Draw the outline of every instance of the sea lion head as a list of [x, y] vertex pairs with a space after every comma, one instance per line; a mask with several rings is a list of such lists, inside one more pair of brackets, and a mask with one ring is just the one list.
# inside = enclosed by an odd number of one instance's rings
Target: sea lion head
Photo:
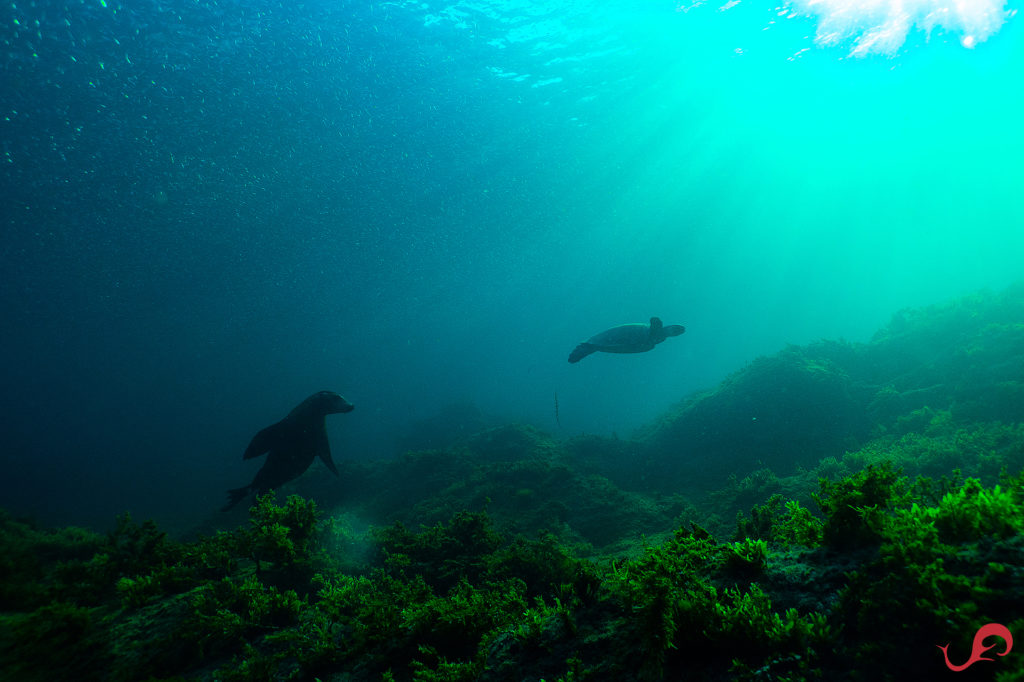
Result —
[[322, 415], [340, 413], [346, 413], [354, 410], [354, 405], [349, 402], [343, 397], [335, 392], [327, 391], [321, 391], [309, 397], [301, 406], [304, 412], [308, 410], [309, 413], [317, 413]]
[[326, 415], [331, 414], [349, 412], [355, 407], [339, 394], [329, 391], [321, 391], [310, 396], [304, 400], [290, 412], [286, 419], [303, 421], [313, 419], [322, 418]]

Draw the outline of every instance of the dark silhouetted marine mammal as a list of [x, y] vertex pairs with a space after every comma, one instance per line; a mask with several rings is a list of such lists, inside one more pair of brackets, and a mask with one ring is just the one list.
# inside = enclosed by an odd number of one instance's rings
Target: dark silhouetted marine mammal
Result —
[[350, 412], [355, 407], [336, 392], [322, 391], [311, 396], [298, 405], [282, 420], [259, 431], [252, 439], [243, 455], [243, 461], [268, 453], [266, 461], [249, 485], [228, 491], [228, 503], [221, 511], [228, 511], [251, 493], [261, 494], [296, 478], [307, 470], [315, 457], [319, 457], [334, 474], [339, 475], [331, 457], [325, 422], [326, 414]]
[[685, 327], [678, 325], [664, 326], [659, 317], [652, 317], [649, 324], [641, 323], [626, 324], [614, 327], [594, 335], [585, 342], [577, 345], [568, 358], [568, 363], [576, 363], [588, 355], [597, 351], [612, 353], [636, 353], [649, 351], [668, 337], [682, 335], [685, 331]]

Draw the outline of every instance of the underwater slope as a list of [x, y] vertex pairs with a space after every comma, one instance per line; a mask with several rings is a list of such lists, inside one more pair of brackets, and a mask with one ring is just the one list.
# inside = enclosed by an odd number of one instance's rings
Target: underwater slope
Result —
[[[0, 667], [20, 680], [638, 680], [919, 680], [951, 675], [945, 661], [966, 662], [977, 629], [990, 622], [1019, 637], [1024, 630], [1024, 437], [1020, 398], [1024, 375], [1024, 293], [1018, 288], [901, 314], [868, 344], [819, 343], [756, 360], [713, 391], [689, 399], [631, 441], [587, 436], [559, 442], [530, 427], [511, 425], [481, 431], [446, 449], [412, 452], [394, 461], [344, 466], [342, 488], [310, 475], [288, 487], [317, 499], [261, 497], [241, 527], [183, 542], [124, 516], [108, 536], [73, 528], [42, 529], [0, 513]], [[957, 674], [961, 680], [1020, 680], [1022, 654], [1015, 650]], [[846, 411], [834, 420], [798, 392], [829, 397]], [[753, 412], [763, 431], [727, 431]], [[729, 465], [715, 469], [709, 462], [730, 457]], [[701, 431], [697, 415], [716, 427]]]
[[981, 293], [944, 304], [900, 312], [866, 344], [825, 341], [802, 347], [790, 347], [772, 356], [759, 358], [729, 377], [717, 389], [689, 398], [638, 435], [646, 446], [644, 459], [651, 472], [647, 479], [673, 489], [684, 486], [688, 489], [718, 480], [724, 474], [744, 475], [765, 465], [784, 473], [863, 446], [869, 438], [895, 429], [917, 409], [948, 410], [954, 422], [1024, 420], [1024, 283], [998, 293]]
[[[297, 495], [277, 506], [268, 495], [252, 507], [248, 526], [188, 543], [173, 542], [154, 526], [123, 519], [108, 537], [71, 529], [43, 532], [0, 514], [4, 577], [0, 597], [0, 666], [17, 680], [347, 680], [351, 681], [592, 680], [908, 680], [935, 679], [948, 672], [936, 644], [949, 644], [956, 663], [966, 660], [971, 636], [984, 623], [996, 623], [1008, 632], [1024, 632], [1024, 496], [1024, 479], [1005, 477], [1001, 486], [986, 487], [974, 479], [935, 487], [899, 476], [889, 465], [873, 466], [819, 488], [817, 518], [797, 502], [772, 500], [737, 525], [735, 541], [718, 541], [697, 524], [685, 524], [659, 542], [642, 543], [632, 557], [600, 561], [582, 560], [550, 533], [534, 538], [498, 532], [486, 513], [458, 512], [444, 522], [414, 531], [398, 523], [359, 539]], [[966, 680], [1019, 681], [1019, 657], [959, 676]]]
[[[943, 476], [959, 466], [965, 474], [995, 476], [992, 461], [1004, 461], [1011, 469], [1024, 454], [1013, 452], [1012, 425], [1024, 417], [1024, 284], [999, 293], [982, 293], [925, 309], [902, 311], [867, 344], [823, 341], [758, 358], [711, 390], [688, 398], [630, 439], [583, 435], [561, 441], [528, 425], [500, 425], [462, 438], [447, 448], [408, 452], [393, 461], [341, 464], [341, 482], [309, 475], [294, 487], [331, 508], [350, 510], [369, 523], [439, 523], [460, 509], [487, 510], [503, 529], [530, 533], [546, 529], [601, 553], [646, 534], [665, 532], [683, 516], [695, 518], [691, 506], [723, 516], [722, 525], [774, 492], [786, 492], [809, 503], [819, 475], [835, 478], [897, 449], [927, 453], [942, 449], [942, 464], [923, 467], [924, 455], [899, 461], [909, 475]], [[802, 479], [801, 485], [786, 491], [767, 480]], [[983, 465], [978, 458], [988, 452], [990, 461]]]

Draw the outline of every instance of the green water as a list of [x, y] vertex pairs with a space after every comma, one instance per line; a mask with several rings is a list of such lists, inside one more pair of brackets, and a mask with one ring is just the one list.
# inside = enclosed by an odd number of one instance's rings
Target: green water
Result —
[[[676, 2], [545, 2], [541, 1], [234, 3], [188, 1], [136, 6], [88, 1], [53, 7], [21, 3], [0, 9], [5, 87], [0, 102], [0, 194], [8, 198], [2, 217], [0, 311], [9, 331], [0, 350], [0, 398], [13, 426], [0, 470], [12, 472], [2, 490], [17, 508], [61, 519], [108, 518], [126, 508], [177, 514], [180, 487], [197, 486], [212, 507], [249, 475], [238, 458], [250, 436], [316, 390], [336, 390], [359, 406], [351, 418], [329, 425], [341, 459], [389, 459], [405, 433], [454, 405], [472, 404], [499, 423], [526, 422], [559, 435], [630, 433], [762, 355], [819, 339], [868, 340], [899, 309], [934, 304], [1020, 280], [1024, 254], [1021, 108], [1024, 43], [1015, 7], [966, 1], [947, 13], [939, 1], [902, 5], [913, 23], [891, 43], [870, 43], [872, 32], [888, 25], [891, 3], [819, 3], [803, 12], [757, 2], [681, 5]], [[654, 317], [688, 330], [648, 353], [565, 362], [575, 345], [604, 329]], [[53, 395], [75, 407], [54, 420]], [[869, 43], [887, 50], [858, 56]]]

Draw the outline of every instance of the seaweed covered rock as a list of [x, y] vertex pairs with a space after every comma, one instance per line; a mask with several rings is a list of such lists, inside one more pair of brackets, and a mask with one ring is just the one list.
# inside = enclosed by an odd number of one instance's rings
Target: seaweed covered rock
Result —
[[760, 358], [725, 380], [717, 389], [691, 398], [647, 431], [643, 438], [647, 446], [651, 479], [666, 484], [708, 485], [730, 473], [741, 475], [766, 465], [787, 473], [800, 464], [811, 464], [824, 456], [840, 454], [866, 437], [871, 429], [864, 410], [865, 392], [831, 356], [847, 357], [849, 351], [840, 344], [819, 344], [806, 349], [791, 347], [773, 356]]
[[415, 422], [396, 438], [396, 445], [399, 452], [447, 449], [456, 446], [468, 437], [485, 430], [489, 425], [489, 421], [475, 404], [468, 402], [458, 402], [443, 406], [436, 415]]
[[[691, 397], [631, 438], [580, 436], [560, 441], [529, 425], [511, 424], [469, 433], [461, 430], [454, 446], [407, 452], [395, 460], [343, 464], [340, 481], [306, 476], [297, 486], [329, 508], [344, 508], [369, 523], [437, 523], [460, 511], [488, 509], [500, 528], [523, 532], [552, 531], [564, 539], [592, 545], [599, 554], [639, 536], [668, 532], [684, 513], [703, 512], [707, 526], [718, 532], [732, 525], [732, 516], [779, 493], [807, 505], [821, 475], [833, 479], [889, 458], [906, 472], [936, 478], [951, 475], [956, 468], [989, 484], [1003, 467], [1013, 471], [1024, 465], [1023, 433], [1018, 425], [1024, 420], [1024, 326], [1018, 286], [998, 295], [982, 294], [946, 305], [899, 313], [871, 343], [818, 342], [757, 359], [712, 390]], [[464, 407], [452, 417], [473, 411]]]
[[[892, 465], [880, 463], [819, 486], [820, 520], [797, 502], [779, 495], [753, 510], [734, 541], [721, 541], [693, 523], [681, 526], [660, 541], [646, 542], [629, 555], [592, 561], [579, 558], [554, 535], [524, 536], [500, 531], [487, 513], [463, 511], [416, 531], [400, 523], [373, 531], [371, 560], [349, 571], [323, 548], [331, 527], [308, 501], [290, 497], [283, 506], [262, 497], [249, 528], [189, 543], [171, 542], [153, 525], [122, 523], [119, 537], [98, 541], [104, 555], [118, 547], [150, 547], [151, 555], [99, 563], [125, 572], [98, 572], [109, 584], [70, 583], [53, 592], [47, 572], [19, 574], [17, 587], [49, 600], [4, 614], [0, 626], [0, 667], [22, 679], [134, 680], [154, 677], [194, 680], [403, 680], [611, 679], [629, 682], [687, 679], [729, 680], [918, 679], [947, 673], [938, 644], [958, 640], [987, 622], [1005, 623], [1013, 632], [1024, 627], [1024, 573], [1024, 498], [1024, 476], [1008, 477], [989, 487], [974, 479], [936, 484], [906, 478]], [[963, 679], [1014, 679], [1012, 664], [1001, 660]], [[313, 568], [289, 573], [295, 588], [281, 585], [281, 575], [255, 565], [256, 554], [263, 565]], [[8, 522], [7, 531], [45, 546], [47, 533], [34, 536]], [[117, 587], [125, 581], [147, 585], [139, 594]], [[68, 560], [96, 564], [95, 557]]]
[[[509, 425], [460, 436], [456, 445], [407, 453], [392, 461], [345, 465], [338, 484], [313, 477], [295, 482], [333, 513], [297, 496], [259, 498], [245, 527], [181, 543], [154, 525], [122, 516], [107, 536], [76, 529], [44, 530], [0, 513], [0, 668], [15, 679], [364, 680], [758, 680], [913, 680], [948, 675], [940, 643], [965, 660], [976, 628], [991, 621], [1024, 632], [1024, 474], [1024, 439], [1016, 387], [1024, 378], [1021, 297], [988, 296], [899, 316], [872, 344], [818, 343], [757, 360], [714, 391], [692, 398], [635, 440], [583, 436], [560, 442], [531, 426]], [[957, 674], [959, 679], [1021, 680], [1017, 651]], [[355, 519], [372, 529], [353, 536], [339, 519]]]
[[[106, 563], [108, 555], [102, 551], [107, 545], [105, 537], [84, 529], [69, 527], [53, 530], [37, 528], [27, 522], [17, 520], [0, 508], [0, 611], [28, 609], [43, 605], [61, 593], [65, 584], [62, 575], [70, 565], [78, 565]], [[104, 557], [96, 562], [89, 561], [96, 556]]]
[[[253, 509], [253, 528], [203, 537], [189, 544], [172, 540], [151, 521], [136, 523], [126, 514], [119, 517], [114, 530], [104, 537], [74, 528], [53, 532], [36, 530], [3, 514], [0, 545], [11, 550], [14, 570], [4, 576], [5, 593], [13, 596], [4, 605], [5, 614], [0, 617], [0, 669], [14, 671], [18, 679], [135, 680], [166, 672], [184, 672], [201, 665], [209, 658], [239, 652], [256, 636], [266, 635], [266, 628], [293, 624], [300, 600], [295, 591], [279, 589], [274, 582], [295, 581], [305, 575], [307, 592], [312, 568], [330, 567], [331, 563], [320, 551], [320, 540], [332, 527], [317, 520], [314, 504], [296, 497], [277, 507], [266, 494]], [[252, 574], [254, 560], [268, 564], [262, 579]]]
[[[850, 572], [835, 610], [845, 631], [841, 654], [862, 661], [853, 679], [877, 679], [884, 674], [893, 679], [936, 678], [949, 673], [942, 658], [931, 647], [972, 633], [987, 622], [1011, 623], [1024, 610], [1024, 546], [1020, 534], [1024, 526], [1024, 500], [1021, 495], [1021, 478], [1006, 481], [1008, 487], [983, 488], [977, 480], [969, 479], [958, 489], [946, 493], [937, 506], [920, 505], [903, 494], [889, 499], [890, 513], [873, 510], [861, 523], [870, 526], [879, 544], [877, 554]], [[992, 669], [971, 671], [971, 679], [991, 679]]]
[[529, 425], [511, 424], [486, 430], [475, 434], [467, 440], [466, 445], [477, 461], [490, 463], [507, 462], [516, 462], [524, 460], [551, 460], [561, 456], [561, 447], [550, 436]]
[[584, 467], [585, 451], [569, 449], [530, 425], [510, 425], [481, 432], [466, 440], [463, 446], [445, 451], [411, 452], [391, 461], [342, 467], [344, 493], [324, 496], [380, 526], [398, 521], [407, 524], [437, 524], [463, 510], [478, 511], [486, 509], [500, 528], [529, 535], [548, 530], [563, 539], [600, 549], [650, 533], [669, 531], [682, 508], [678, 499], [670, 496], [652, 496], [620, 488], [590, 465]]
[[790, 347], [774, 355], [757, 359], [725, 380], [716, 389], [690, 397], [664, 417], [637, 433], [645, 447], [639, 461], [644, 480], [663, 489], [714, 487], [728, 474], [741, 476], [766, 465], [781, 474], [863, 447], [872, 437], [909, 434], [928, 424], [927, 414], [946, 413], [954, 424], [971, 427], [978, 422], [1019, 423], [1024, 419], [1024, 283], [998, 294], [982, 293], [949, 303], [900, 313], [868, 343], [819, 342], [801, 347]]
[[[905, 413], [925, 407], [951, 411], [957, 421], [977, 420], [1014, 422], [1024, 420], [1024, 283], [1019, 283], [999, 293], [982, 292], [946, 303], [896, 313], [888, 325], [875, 334], [871, 342], [864, 345], [855, 371], [867, 382], [886, 388], [892, 401], [896, 401]], [[899, 416], [897, 408], [889, 412], [893, 420]]]

